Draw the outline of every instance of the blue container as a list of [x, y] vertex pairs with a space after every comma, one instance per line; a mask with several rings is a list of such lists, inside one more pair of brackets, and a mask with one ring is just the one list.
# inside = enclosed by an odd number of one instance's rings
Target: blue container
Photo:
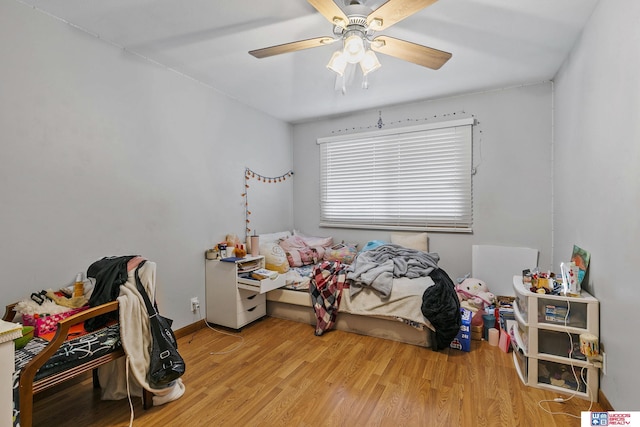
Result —
[[490, 329], [495, 327], [495, 323], [496, 319], [494, 315], [492, 314], [484, 314], [483, 317], [483, 336], [484, 340], [488, 341], [489, 339], [489, 331]]

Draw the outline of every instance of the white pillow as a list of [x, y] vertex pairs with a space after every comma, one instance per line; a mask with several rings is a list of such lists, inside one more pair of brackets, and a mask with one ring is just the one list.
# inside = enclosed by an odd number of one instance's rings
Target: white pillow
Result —
[[259, 234], [260, 242], [261, 243], [276, 242], [282, 239], [292, 236], [292, 233], [289, 231], [282, 231], [278, 232], [264, 234]]
[[428, 252], [428, 237], [426, 232], [420, 233], [406, 233], [398, 232], [396, 233], [391, 233], [391, 243], [399, 245], [407, 248], [421, 251]]

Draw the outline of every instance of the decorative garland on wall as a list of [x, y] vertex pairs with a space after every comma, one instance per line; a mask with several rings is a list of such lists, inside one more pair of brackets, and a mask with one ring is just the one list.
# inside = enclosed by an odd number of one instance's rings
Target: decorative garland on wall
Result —
[[476, 117], [472, 114], [467, 114], [464, 110], [421, 118], [411, 119], [413, 118], [402, 119], [387, 123], [384, 122], [382, 118], [382, 111], [378, 110], [378, 120], [373, 124], [368, 126], [364, 126], [341, 129], [335, 130], [330, 133], [337, 134], [345, 132], [349, 132], [373, 129], [381, 129], [387, 125], [393, 125], [403, 123], [416, 123], [427, 122], [433, 120], [438, 120], [455, 118]]
[[245, 203], [245, 241], [247, 240], [252, 230], [250, 226], [250, 219], [251, 211], [249, 210], [248, 191], [250, 187], [248, 183], [250, 179], [255, 179], [262, 182], [269, 183], [278, 183], [286, 181], [286, 179], [292, 177], [295, 173], [291, 170], [279, 176], [271, 177], [265, 176], [257, 173], [248, 168], [245, 168], [245, 174], [244, 178], [245, 184], [245, 192], [241, 195], [244, 199]]

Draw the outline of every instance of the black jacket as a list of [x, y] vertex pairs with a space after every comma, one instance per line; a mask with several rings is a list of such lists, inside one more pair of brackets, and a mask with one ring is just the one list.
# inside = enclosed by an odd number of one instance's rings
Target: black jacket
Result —
[[435, 284], [425, 290], [423, 296], [422, 311], [425, 317], [428, 319], [435, 329], [435, 342], [431, 345], [435, 351], [447, 348], [457, 335], [461, 325], [461, 320], [460, 303], [453, 282], [445, 271], [439, 268], [434, 270], [429, 274]]
[[[127, 266], [127, 262], [138, 255], [129, 255], [131, 256], [106, 257], [91, 264], [87, 270], [87, 277], [95, 278], [96, 282], [93, 291], [89, 300], [89, 306], [93, 307], [113, 301], [118, 298], [120, 291], [120, 286], [127, 282], [128, 277]], [[111, 319], [117, 319], [117, 312], [113, 312], [108, 314], [89, 319], [85, 323], [85, 329], [88, 331], [93, 331], [102, 327]]]

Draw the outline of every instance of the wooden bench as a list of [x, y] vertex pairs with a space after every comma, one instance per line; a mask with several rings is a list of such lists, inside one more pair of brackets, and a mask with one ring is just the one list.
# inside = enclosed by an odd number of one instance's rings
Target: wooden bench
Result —
[[[93, 371], [93, 381], [94, 387], [99, 387], [97, 368], [102, 365], [126, 355], [122, 347], [115, 351], [85, 362], [73, 366], [63, 371], [49, 375], [43, 378], [35, 380], [36, 373], [68, 338], [70, 328], [91, 318], [118, 310], [118, 302], [114, 301], [85, 310], [60, 321], [54, 337], [45, 348], [26, 364], [21, 371], [19, 381], [19, 389], [20, 423], [21, 427], [32, 427], [33, 396], [37, 393], [43, 391], [89, 371]], [[146, 410], [153, 405], [152, 400], [153, 394], [147, 390], [143, 388], [143, 406]], [[16, 304], [9, 304], [6, 309], [3, 319], [7, 321], [13, 321], [16, 313], [12, 310]]]

